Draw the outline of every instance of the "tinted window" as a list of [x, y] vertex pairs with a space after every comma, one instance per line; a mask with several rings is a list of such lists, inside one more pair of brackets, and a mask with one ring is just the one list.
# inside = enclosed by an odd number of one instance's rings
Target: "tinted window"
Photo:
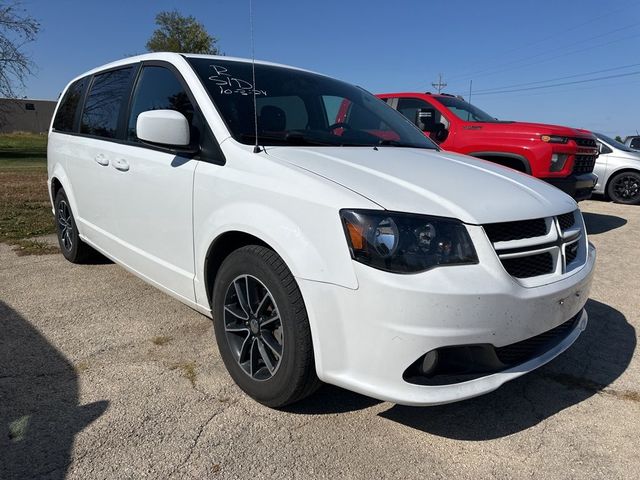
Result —
[[181, 113], [192, 123], [194, 114], [194, 108], [187, 94], [179, 80], [169, 69], [155, 66], [150, 66], [143, 68], [135, 89], [132, 106], [128, 121], [127, 136], [129, 140], [137, 141], [136, 130], [136, 123], [139, 114], [145, 111], [163, 109], [175, 110]]
[[67, 90], [58, 108], [53, 125], [53, 129], [57, 131], [68, 132], [74, 131], [74, 128], [77, 112], [81, 98], [87, 83], [87, 79], [83, 78], [73, 83]]
[[463, 100], [456, 97], [438, 96], [436, 99], [446, 107], [458, 117], [463, 120], [471, 122], [496, 122], [496, 119], [485, 112]]
[[[628, 152], [633, 152], [633, 150], [626, 145], [616, 140], [604, 135], [597, 133], [597, 138], [620, 150]], [[612, 150], [604, 144], [600, 144], [606, 148], [607, 152], [602, 151], [601, 153], [612, 153]]]
[[[441, 123], [447, 128], [449, 127], [449, 122], [433, 105], [421, 99], [415, 98], [399, 98], [397, 107], [398, 111], [414, 123], [420, 128], [424, 130], [430, 131], [433, 129], [433, 125]], [[421, 114], [418, 120], [418, 114], [421, 109], [423, 110]]]
[[640, 138], [634, 138], [630, 143], [631, 148], [638, 149], [640, 149]]
[[122, 69], [107, 72], [95, 76], [85, 103], [81, 124], [81, 133], [108, 138], [115, 138], [117, 133], [118, 120], [133, 68], [129, 67]]

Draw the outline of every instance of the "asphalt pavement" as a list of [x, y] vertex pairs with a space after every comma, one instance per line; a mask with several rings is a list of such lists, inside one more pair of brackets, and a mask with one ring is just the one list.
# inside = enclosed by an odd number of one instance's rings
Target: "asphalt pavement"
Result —
[[640, 479], [640, 355], [636, 349], [640, 324], [640, 208], [596, 201], [581, 202], [591, 239], [598, 249], [597, 271], [587, 308], [590, 318], [587, 330], [569, 350], [548, 365], [485, 396], [455, 404], [424, 408], [409, 408], [378, 401], [328, 385], [307, 400], [284, 411], [271, 410], [246, 397], [229, 378], [219, 356], [210, 320], [148, 285], [115, 264], [71, 265], [60, 254], [18, 257], [9, 247], [0, 243], [0, 478], [108, 479], [147, 478], [345, 478], [364, 479], [387, 478], [451, 478]]

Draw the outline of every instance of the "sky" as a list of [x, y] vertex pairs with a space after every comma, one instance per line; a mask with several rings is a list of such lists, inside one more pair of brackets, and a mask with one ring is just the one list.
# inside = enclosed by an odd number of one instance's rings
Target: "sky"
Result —
[[[431, 0], [361, 1], [253, 0], [255, 58], [314, 70], [361, 86], [374, 93], [406, 91], [435, 91], [431, 85], [441, 73], [447, 86], [443, 91], [468, 97], [472, 80], [471, 102], [499, 119], [529, 121], [571, 126], [623, 137], [640, 131], [640, 2], [636, 0], [536, 0], [435, 1]], [[145, 44], [155, 27], [154, 18], [159, 11], [176, 9], [182, 14], [195, 16], [218, 41], [219, 48], [228, 56], [251, 57], [249, 0], [165, 0], [147, 1], [137, 0], [100, 2], [92, 0], [22, 0], [23, 7], [41, 23], [41, 33], [27, 49], [36, 66], [35, 75], [29, 78], [23, 94], [36, 99], [55, 99], [71, 78], [99, 65], [145, 51]]]

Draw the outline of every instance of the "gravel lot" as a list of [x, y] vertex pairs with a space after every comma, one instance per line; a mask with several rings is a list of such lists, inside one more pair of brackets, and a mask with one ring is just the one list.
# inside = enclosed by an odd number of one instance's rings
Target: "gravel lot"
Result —
[[590, 326], [571, 349], [550, 364], [483, 397], [456, 404], [426, 408], [408, 408], [374, 400], [326, 385], [313, 397], [285, 412], [267, 409], [247, 398], [230, 380], [219, 357], [210, 320], [154, 289], [114, 264], [78, 266], [66, 262], [61, 255], [17, 257], [8, 246], [0, 244], [0, 478], [344, 478], [607, 478], [640, 478], [640, 355], [636, 351], [640, 321], [640, 208], [595, 201], [582, 202], [592, 242], [598, 247], [598, 266], [588, 307]]

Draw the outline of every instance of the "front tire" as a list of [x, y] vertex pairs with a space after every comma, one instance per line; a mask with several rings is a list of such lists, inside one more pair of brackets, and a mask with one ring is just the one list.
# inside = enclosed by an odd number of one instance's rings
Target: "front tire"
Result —
[[97, 252], [92, 248], [81, 240], [69, 201], [63, 189], [60, 189], [57, 193], [54, 200], [55, 219], [57, 236], [60, 249], [63, 255], [68, 261], [78, 264], [85, 263], [91, 260], [97, 256]]
[[315, 372], [311, 334], [305, 306], [296, 281], [284, 262], [275, 252], [265, 247], [252, 245], [240, 248], [229, 255], [222, 264], [216, 278], [213, 293], [213, 306], [215, 335], [222, 359], [232, 378], [243, 391], [259, 402], [267, 406], [277, 408], [296, 402], [314, 392], [320, 384]]
[[607, 189], [607, 193], [610, 199], [616, 203], [635, 205], [640, 204], [640, 172], [634, 171], [625, 171], [614, 175], [609, 182]]

